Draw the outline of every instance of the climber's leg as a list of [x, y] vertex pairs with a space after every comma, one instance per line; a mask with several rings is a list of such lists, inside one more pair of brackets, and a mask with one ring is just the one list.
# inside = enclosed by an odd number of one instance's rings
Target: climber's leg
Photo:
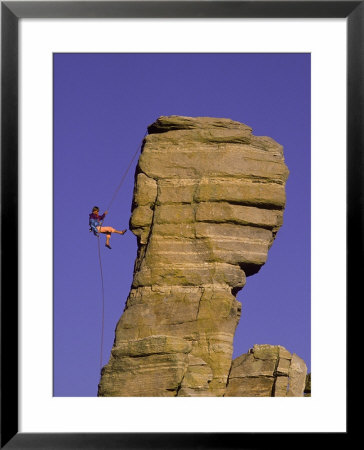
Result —
[[105, 243], [106, 247], [109, 247], [107, 248], [111, 249], [110, 244], [110, 240], [111, 234], [112, 233], [108, 232], [106, 234], [106, 245]]
[[98, 227], [99, 232], [104, 233], [104, 234], [116, 232], [116, 230], [112, 227], [108, 226], [106, 227], [104, 226]]
[[125, 229], [120, 231], [118, 230], [114, 230], [114, 233], [121, 234], [121, 235], [125, 234], [127, 230]]

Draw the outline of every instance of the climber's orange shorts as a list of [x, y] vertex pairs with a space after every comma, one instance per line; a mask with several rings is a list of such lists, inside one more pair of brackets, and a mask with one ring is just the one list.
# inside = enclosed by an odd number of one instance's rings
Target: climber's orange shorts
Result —
[[99, 232], [104, 233], [111, 233], [115, 232], [115, 229], [112, 227], [108, 226], [104, 227], [106, 226], [98, 226], [97, 229]]

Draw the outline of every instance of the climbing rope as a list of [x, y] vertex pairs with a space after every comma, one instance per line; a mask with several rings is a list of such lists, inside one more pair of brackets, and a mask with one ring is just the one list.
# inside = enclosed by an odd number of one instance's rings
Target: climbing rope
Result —
[[[137, 154], [140, 150], [141, 146], [141, 143], [140, 146], [134, 154], [127, 168], [124, 173], [118, 186], [115, 191], [111, 200], [106, 210], [108, 211], [109, 210], [119, 191], [124, 181], [127, 174], [130, 169], [133, 162]], [[146, 131], [142, 141], [142, 143], [147, 133]]]
[[100, 359], [100, 370], [102, 369], [103, 351], [104, 328], [104, 311], [105, 307], [104, 288], [104, 282], [102, 265], [101, 258], [100, 246], [100, 242], [99, 235], [97, 240], [98, 244], [98, 251], [100, 270], [101, 277], [102, 293], [102, 317], [101, 334], [101, 338]]
[[[100, 361], [100, 372], [102, 368], [103, 354], [104, 328], [104, 318], [105, 304], [104, 281], [102, 263], [100, 247], [100, 239], [98, 234], [97, 238], [98, 246], [98, 254], [100, 270], [101, 281], [102, 299], [102, 313], [101, 336]], [[137, 149], [132, 158], [128, 166], [124, 172], [118, 185], [113, 195], [111, 200], [108, 205], [106, 211], [110, 211], [109, 210], [117, 195], [121, 187], [125, 180], [126, 176], [129, 171], [136, 156], [140, 150], [143, 141], [147, 133], [146, 132], [140, 145]], [[104, 221], [106, 217], [105, 216], [100, 225], [100, 227], [102, 226]]]

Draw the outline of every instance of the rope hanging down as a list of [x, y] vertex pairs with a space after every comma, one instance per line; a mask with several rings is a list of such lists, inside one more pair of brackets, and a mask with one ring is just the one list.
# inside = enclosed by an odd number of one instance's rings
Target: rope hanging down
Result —
[[[102, 313], [101, 336], [100, 360], [100, 371], [102, 368], [103, 352], [104, 330], [104, 317], [105, 305], [104, 284], [103, 271], [102, 264], [100, 246], [100, 240], [98, 235], [97, 243], [98, 241], [98, 254], [100, 270], [101, 279], [102, 297]], [[141, 148], [142, 143], [147, 133], [146, 132], [140, 145], [137, 149], [132, 158], [128, 166], [124, 172], [120, 182], [115, 191], [110, 202], [105, 210], [108, 211], [115, 199], [122, 185], [125, 180], [126, 176], [129, 171], [134, 160]], [[100, 225], [101, 227], [104, 221], [106, 219], [104, 218]]]
[[104, 311], [105, 307], [104, 294], [104, 282], [102, 264], [101, 260], [100, 243], [100, 239], [98, 239], [98, 251], [100, 270], [101, 277], [102, 291], [102, 317], [101, 334], [101, 338], [100, 359], [100, 371], [102, 367], [103, 348], [104, 328]]

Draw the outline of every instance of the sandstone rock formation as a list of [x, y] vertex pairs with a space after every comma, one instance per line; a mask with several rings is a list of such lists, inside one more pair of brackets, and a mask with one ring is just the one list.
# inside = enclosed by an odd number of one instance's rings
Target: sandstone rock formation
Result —
[[[138, 249], [132, 285], [123, 314], [117, 325], [114, 344], [108, 364], [103, 368], [98, 396], [225, 396], [232, 357], [234, 333], [240, 317], [241, 305], [235, 298], [238, 291], [245, 285], [246, 277], [255, 274], [267, 260], [268, 251], [282, 222], [285, 199], [285, 183], [289, 173], [284, 161], [282, 146], [270, 138], [253, 136], [251, 128], [241, 123], [228, 119], [170, 116], [160, 118], [148, 128], [137, 167], [130, 228], [137, 237]], [[231, 377], [229, 391], [231, 395], [235, 382]]]
[[303, 397], [306, 383], [307, 367], [303, 360], [293, 353], [293, 355], [282, 346], [260, 345], [255, 345], [248, 353], [240, 356], [233, 361], [230, 372], [225, 396], [262, 397]]
[[304, 395], [306, 397], [311, 397], [311, 373], [308, 373], [306, 377], [306, 382], [305, 386]]

